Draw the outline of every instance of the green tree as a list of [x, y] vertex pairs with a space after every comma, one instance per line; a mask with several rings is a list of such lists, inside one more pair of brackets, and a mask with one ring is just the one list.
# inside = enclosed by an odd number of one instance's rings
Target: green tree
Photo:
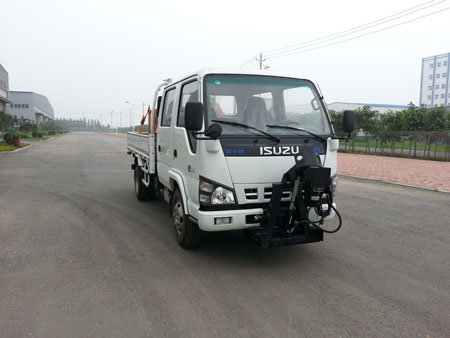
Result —
[[329, 110], [329, 112], [334, 129], [336, 134], [340, 136], [344, 136], [344, 133], [342, 132], [343, 112], [337, 112], [333, 110]]
[[361, 108], [357, 108], [355, 111], [355, 120], [356, 128], [354, 129], [362, 130], [366, 136], [367, 136], [373, 132], [375, 128], [375, 122], [378, 117], [378, 111], [371, 110], [370, 106], [366, 105]]
[[0, 113], [0, 130], [4, 131], [2, 132], [7, 132], [11, 130], [11, 127], [15, 125], [17, 123], [17, 119], [16, 117], [6, 113]]
[[448, 119], [450, 115], [448, 110], [445, 107], [442, 106], [438, 107], [434, 107], [427, 110], [426, 119], [425, 123], [424, 130], [429, 131], [444, 131], [449, 130], [449, 123]]
[[20, 131], [26, 132], [37, 131], [37, 125], [33, 123], [29, 122], [25, 122], [19, 127]]

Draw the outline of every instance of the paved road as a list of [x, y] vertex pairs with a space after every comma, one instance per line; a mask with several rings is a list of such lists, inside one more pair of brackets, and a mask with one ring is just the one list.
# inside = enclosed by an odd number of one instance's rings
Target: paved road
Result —
[[125, 139], [106, 135], [70, 134], [48, 142], [38, 143], [23, 152], [0, 155], [0, 337], [258, 337], [412, 337], [450, 337], [450, 207], [450, 194], [441, 193], [344, 178], [340, 180], [338, 202], [345, 221], [343, 229], [335, 235], [328, 235], [323, 243], [261, 250], [248, 245], [238, 233], [207, 235], [204, 246], [194, 251], [185, 251], [176, 244], [168, 216], [168, 208], [161, 202], [140, 203], [134, 197], [130, 159], [125, 153]]

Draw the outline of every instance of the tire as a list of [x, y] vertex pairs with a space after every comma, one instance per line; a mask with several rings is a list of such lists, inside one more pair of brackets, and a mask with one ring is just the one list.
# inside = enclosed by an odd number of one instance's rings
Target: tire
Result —
[[186, 214], [184, 208], [182, 197], [179, 189], [176, 190], [172, 198], [172, 218], [174, 225], [174, 229], [176, 238], [179, 245], [186, 249], [193, 248], [199, 245], [200, 239], [200, 231], [197, 224], [193, 223]]
[[140, 167], [136, 165], [134, 171], [134, 182], [136, 198], [140, 201], [144, 201], [147, 200], [147, 187], [143, 184], [142, 179], [143, 173]]
[[157, 198], [158, 186], [158, 181], [156, 175], [150, 175], [150, 183], [148, 188], [147, 189], [148, 200], [153, 200]]

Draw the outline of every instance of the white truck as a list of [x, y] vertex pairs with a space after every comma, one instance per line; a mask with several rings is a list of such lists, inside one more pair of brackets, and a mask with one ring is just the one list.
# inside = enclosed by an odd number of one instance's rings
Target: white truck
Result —
[[[201, 231], [219, 231], [242, 230], [255, 245], [263, 248], [322, 241], [324, 232], [334, 232], [338, 230], [342, 222], [333, 200], [336, 190], [337, 151], [339, 144], [322, 96], [310, 80], [258, 71], [245, 71], [241, 69], [208, 69], [196, 72], [177, 81], [166, 80], [155, 91], [152, 114], [149, 118], [149, 130], [145, 133], [127, 133], [127, 148], [133, 159], [134, 180], [137, 199], [141, 201], [163, 197], [169, 204], [177, 241], [184, 249], [198, 245]], [[345, 111], [342, 131], [351, 133], [354, 123], [354, 112]], [[332, 219], [337, 225], [334, 231], [324, 230], [323, 223]]]

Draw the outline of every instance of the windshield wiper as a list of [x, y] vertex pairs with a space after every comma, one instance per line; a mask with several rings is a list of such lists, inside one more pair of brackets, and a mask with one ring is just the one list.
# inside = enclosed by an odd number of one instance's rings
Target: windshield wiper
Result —
[[214, 120], [210, 120], [213, 122], [219, 123], [223, 124], [228, 125], [250, 129], [257, 131], [266, 136], [272, 140], [278, 143], [280, 142], [280, 139], [268, 133], [251, 126], [237, 122], [228, 121]]
[[289, 126], [277, 125], [266, 125], [266, 127], [272, 128], [276, 128], [292, 130], [301, 131], [305, 132], [323, 141], [323, 142], [327, 142], [325, 138], [321, 136], [304, 129], [300, 128], [293, 127]]

